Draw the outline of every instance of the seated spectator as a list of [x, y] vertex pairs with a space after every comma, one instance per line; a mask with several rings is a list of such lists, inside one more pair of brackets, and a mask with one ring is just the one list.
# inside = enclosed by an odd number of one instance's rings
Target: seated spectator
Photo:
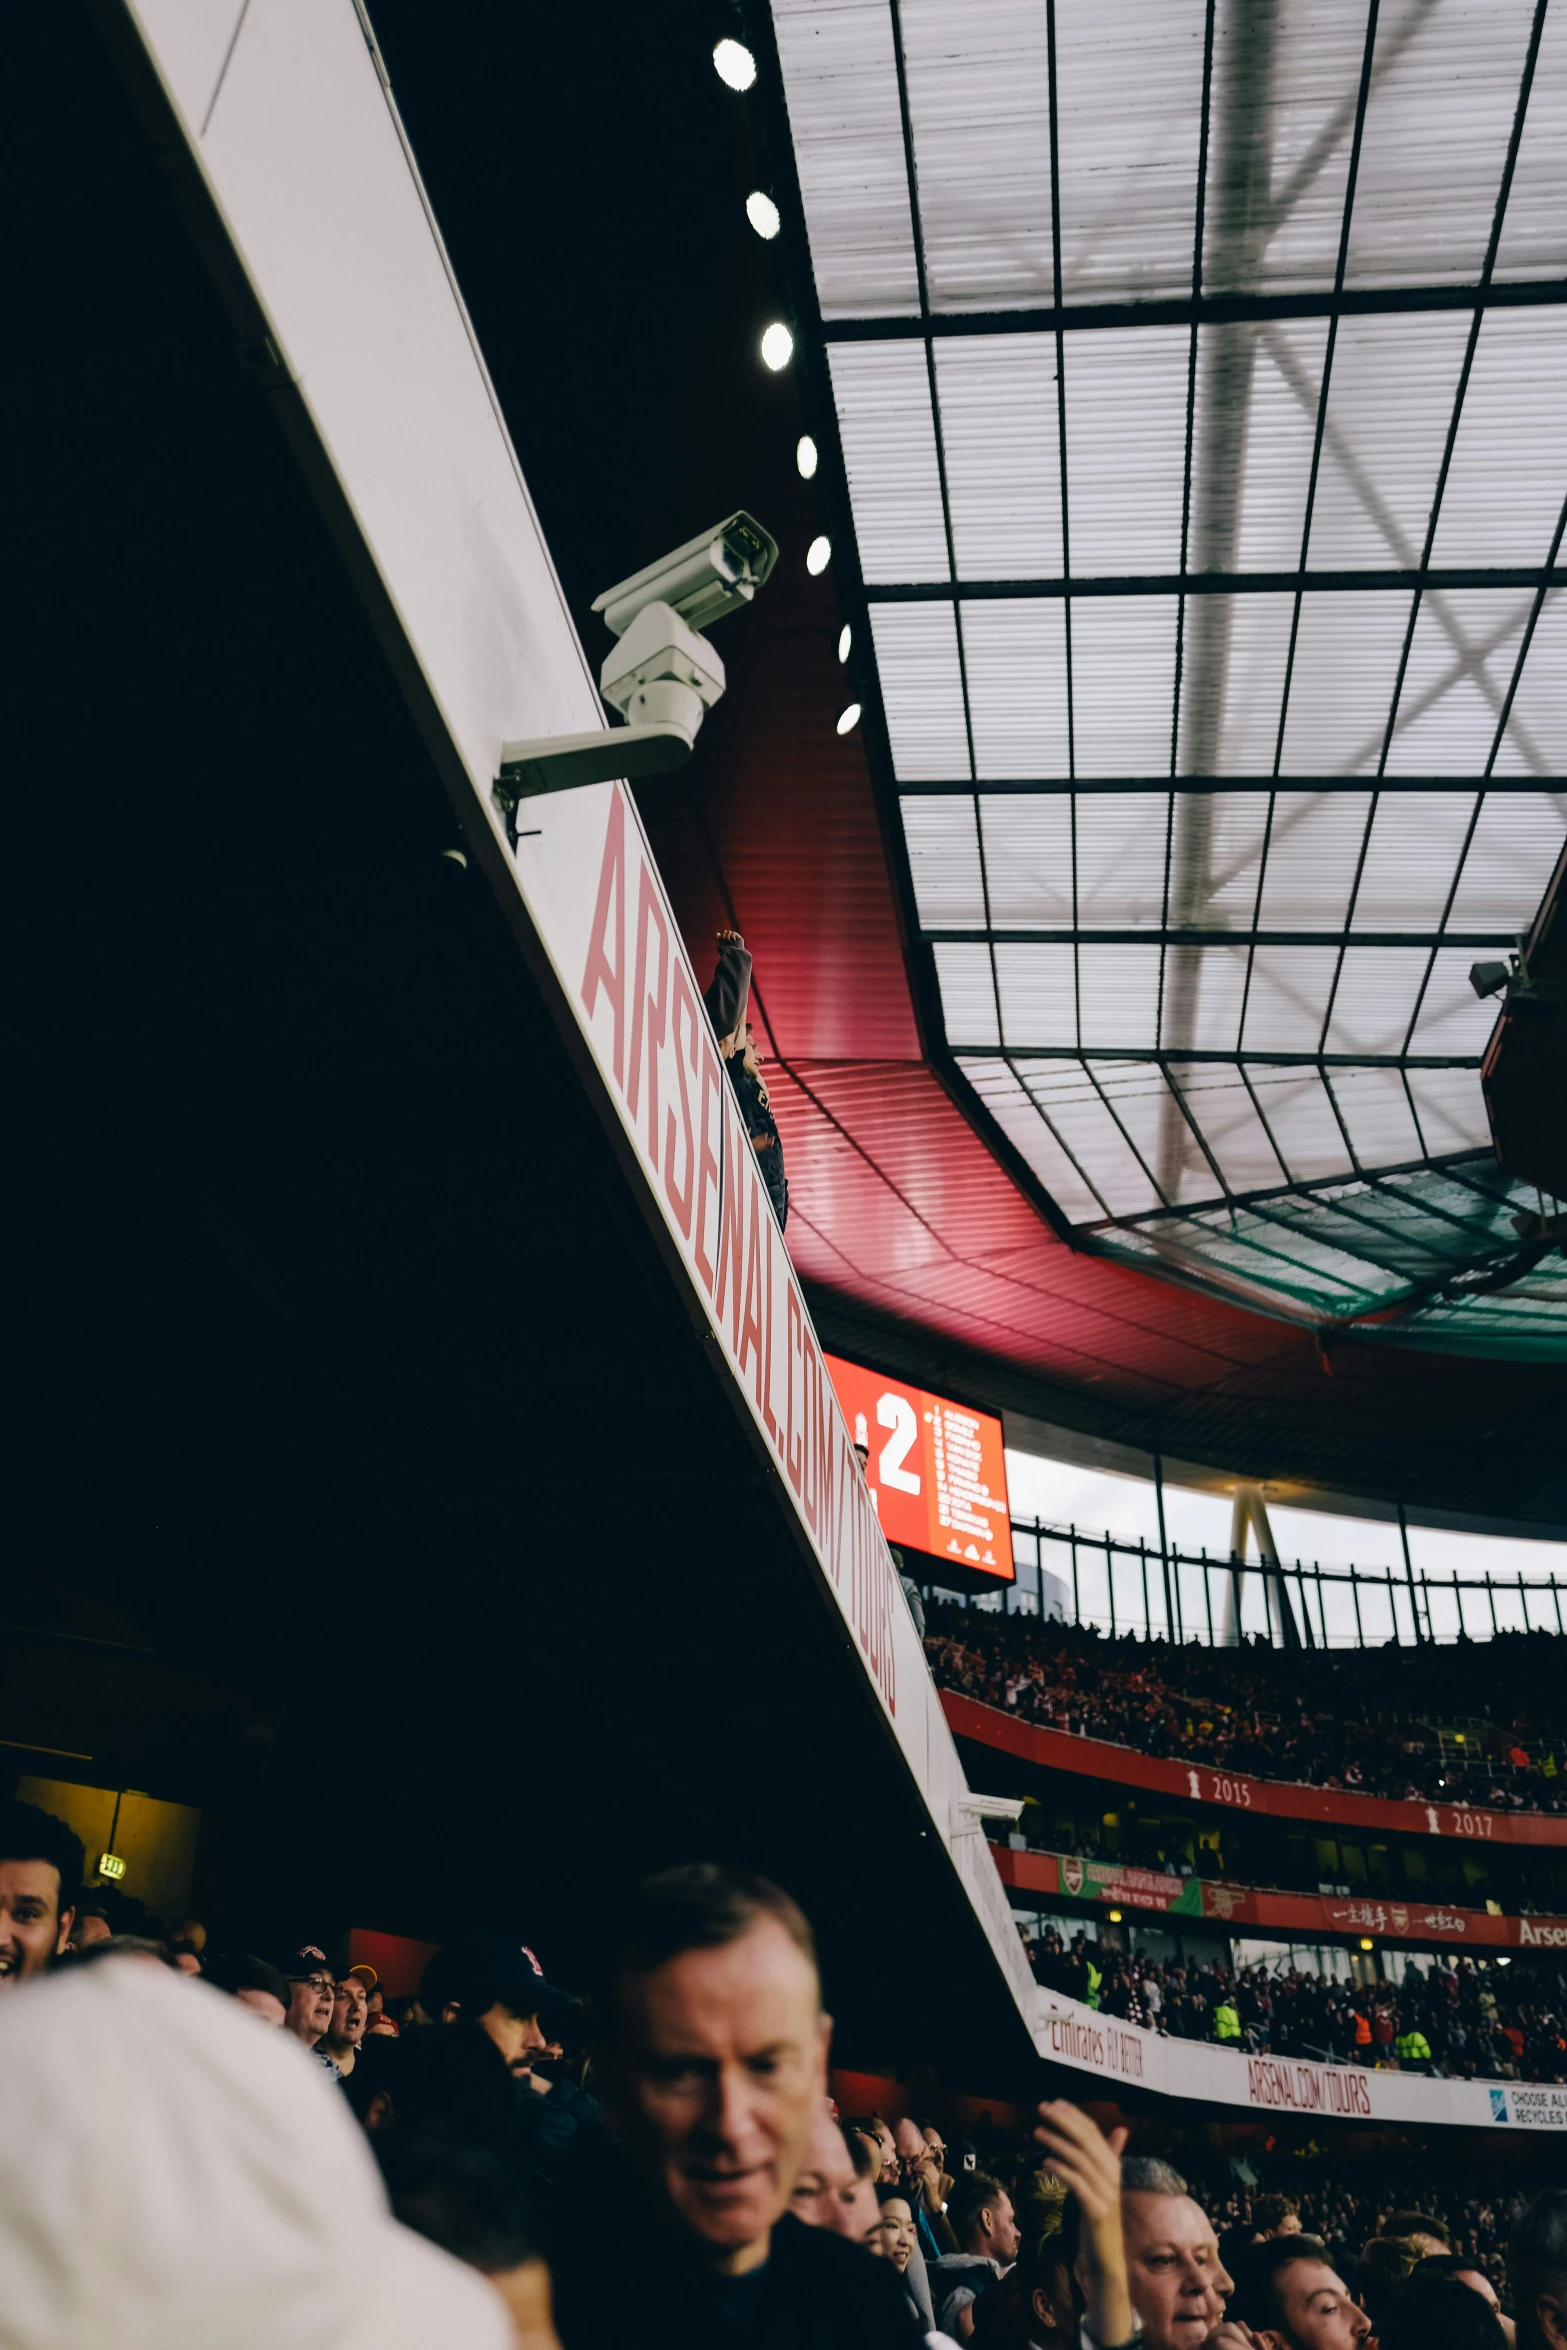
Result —
[[426, 1967], [421, 1987], [421, 2005], [443, 2025], [476, 2029], [497, 2047], [509, 2068], [519, 2093], [517, 2126], [529, 2142], [531, 2160], [541, 2177], [553, 2177], [560, 2169], [579, 2129], [600, 2126], [599, 2101], [574, 2083], [537, 2070], [555, 2027], [581, 2007], [575, 1996], [550, 1984], [530, 1946], [501, 1934], [476, 1932], [442, 1948]]
[[0, 2132], [0, 2265], [6, 2350], [131, 2350], [152, 2344], [240, 2350], [508, 2350], [514, 2338], [504, 2301], [478, 2276], [393, 2220], [369, 2153], [348, 2112], [280, 2033], [257, 2030], [231, 2001], [160, 1966], [94, 1964], [71, 1968], [0, 2012], [0, 2070], [6, 2121]]
[[1380, 2233], [1413, 2243], [1424, 2257], [1449, 2253], [1452, 2248], [1451, 2231], [1442, 2220], [1415, 2210], [1396, 2210], [1389, 2215]]
[[972, 2330], [972, 2303], [995, 2278], [1003, 2274], [1017, 2258], [1020, 2240], [1011, 2199], [998, 2179], [978, 2170], [961, 2176], [948, 2199], [947, 2215], [960, 2249], [928, 2264], [937, 2331], [963, 2340]]
[[1402, 2236], [1384, 2235], [1370, 2239], [1363, 2245], [1356, 2270], [1356, 2280], [1360, 2295], [1375, 2322], [1379, 2320], [1396, 2296], [1409, 2281], [1426, 2256], [1419, 2242]]
[[1427, 2278], [1420, 2271], [1394, 2298], [1379, 2321], [1376, 2334], [1377, 2350], [1506, 2350], [1508, 2339], [1499, 2316], [1483, 2299], [1452, 2277]]
[[252, 1954], [235, 1955], [219, 1954], [208, 1963], [204, 1979], [217, 1989], [226, 1992], [267, 2025], [282, 2029], [286, 2024], [291, 1998], [290, 1986], [279, 1971], [267, 1961]]
[[[1262, 2339], [1276, 2350], [1357, 2350], [1371, 2333], [1371, 2320], [1329, 2261], [1320, 2240], [1304, 2234], [1268, 2238], [1250, 2248], [1235, 2282], [1226, 2323], [1218, 2329], [1215, 2350], [1239, 2350]], [[1444, 2336], [1419, 2337], [1432, 2350]]]
[[17, 1800], [0, 1806], [0, 1992], [42, 1975], [71, 1939], [83, 1868], [83, 1848], [74, 1833], [53, 1815]]
[[1514, 2222], [1507, 2250], [1507, 2269], [1516, 2318], [1518, 2350], [1567, 2350], [1567, 2188], [1553, 2188], [1539, 2195]]
[[1140, 2157], [1124, 2159], [1121, 2168], [1122, 2229], [1131, 2303], [1142, 2328], [1143, 2350], [1193, 2350], [1221, 2321], [1233, 2283], [1220, 2262], [1214, 2230], [1180, 2174], [1162, 2160]]
[[328, 2025], [321, 2045], [340, 2077], [346, 2079], [353, 2071], [365, 2034], [368, 2012], [366, 1987], [360, 1975], [349, 1971], [337, 1981]]
[[1252, 2209], [1253, 2226], [1257, 2240], [1301, 2233], [1301, 2224], [1298, 2201], [1290, 2197], [1270, 2194], [1256, 2197]]
[[489, 2279], [511, 2313], [519, 2350], [555, 2350], [548, 2270], [540, 2254], [536, 2219], [527, 2188], [516, 2165], [494, 2146], [405, 2128], [378, 2142], [378, 2159], [395, 2219]]
[[1476, 2294], [1497, 2318], [1509, 2350], [1513, 2350], [1516, 2334], [1515, 2322], [1504, 2313], [1494, 2283], [1483, 2267], [1456, 2254], [1430, 2256], [1422, 2262], [1412, 2281], [1423, 2287], [1445, 2278], [1450, 2278]]
[[[699, 2350], [745, 2338], [831, 2350], [919, 2350], [921, 2330], [891, 2265], [825, 2229], [801, 2227], [787, 2206], [823, 2103], [828, 2035], [810, 1929], [794, 1902], [766, 1881], [702, 1865], [668, 1871], [645, 1882], [631, 1902], [597, 2002], [606, 2103], [617, 2140], [574, 2174], [574, 2192], [561, 2200], [554, 2256], [558, 2328], [566, 2350], [621, 2350], [631, 2323], [640, 2345]], [[627, 2279], [657, 2280], [629, 2313]], [[607, 2213], [613, 2213], [615, 2258], [603, 2257]]]
[[912, 2200], [921, 2252], [928, 2261], [958, 2248], [945, 2214], [946, 2200], [954, 2183], [944, 2170], [945, 2149], [939, 2133], [906, 2117], [897, 2122], [893, 2134], [902, 2180]]
[[824, 2092], [813, 2110], [789, 2202], [790, 2213], [804, 2225], [821, 2228], [863, 2242], [863, 2230], [857, 2225], [858, 2179], [847, 2136], [833, 2115], [831, 2103]]
[[336, 1978], [321, 1948], [312, 1942], [284, 1954], [279, 1970], [289, 1987], [289, 2006], [284, 2028], [304, 2045], [336, 2078], [336, 2068], [321, 2044], [330, 2025], [336, 1989]]

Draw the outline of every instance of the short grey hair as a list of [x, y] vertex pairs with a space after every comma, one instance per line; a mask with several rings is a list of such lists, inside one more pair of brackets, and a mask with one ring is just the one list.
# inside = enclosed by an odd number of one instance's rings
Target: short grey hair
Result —
[[1134, 2156], [1122, 2159], [1121, 2184], [1123, 2193], [1146, 2193], [1185, 2198], [1190, 2192], [1187, 2181], [1168, 2163], [1159, 2158]]

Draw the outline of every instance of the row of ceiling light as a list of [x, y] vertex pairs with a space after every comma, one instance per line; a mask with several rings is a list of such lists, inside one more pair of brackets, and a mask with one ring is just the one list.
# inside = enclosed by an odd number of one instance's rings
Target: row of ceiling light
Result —
[[[725, 85], [741, 95], [750, 90], [758, 74], [752, 51], [735, 39], [724, 38], [713, 49], [713, 66]], [[782, 219], [774, 198], [762, 189], [754, 189], [746, 196], [746, 216], [757, 235], [769, 243], [779, 235]], [[790, 328], [780, 320], [768, 323], [760, 339], [760, 354], [769, 371], [779, 372], [791, 362], [795, 343]], [[805, 557], [808, 574], [817, 578], [827, 569], [832, 557], [831, 540], [823, 533], [812, 539]], [[809, 482], [817, 474], [819, 458], [816, 443], [806, 434], [797, 443], [796, 460], [800, 476]], [[862, 716], [861, 704], [850, 701], [836, 720], [836, 731], [841, 737], [853, 731]], [[841, 665], [848, 661], [852, 640], [852, 629], [846, 622], [838, 639], [838, 659]]]

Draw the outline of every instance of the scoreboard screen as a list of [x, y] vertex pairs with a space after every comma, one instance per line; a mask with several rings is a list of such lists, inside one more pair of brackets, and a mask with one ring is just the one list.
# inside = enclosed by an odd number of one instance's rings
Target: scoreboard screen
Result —
[[1004, 1581], [1015, 1580], [1001, 1420], [828, 1354], [825, 1361], [852, 1438], [868, 1449], [867, 1479], [887, 1541]]

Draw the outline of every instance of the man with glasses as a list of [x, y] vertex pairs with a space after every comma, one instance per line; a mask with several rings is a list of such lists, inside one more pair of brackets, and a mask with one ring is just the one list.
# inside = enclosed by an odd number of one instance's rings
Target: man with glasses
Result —
[[338, 2069], [322, 2043], [331, 2025], [337, 1986], [336, 1977], [324, 1953], [317, 1945], [307, 1944], [287, 1954], [279, 1967], [289, 1990], [289, 2004], [284, 2028], [302, 2042], [337, 2079]]

